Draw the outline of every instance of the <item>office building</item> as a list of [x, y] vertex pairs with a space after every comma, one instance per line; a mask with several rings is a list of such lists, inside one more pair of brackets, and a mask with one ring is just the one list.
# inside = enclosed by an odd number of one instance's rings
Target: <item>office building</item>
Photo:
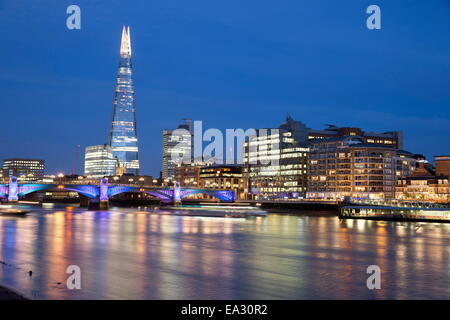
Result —
[[7, 179], [13, 176], [17, 177], [19, 181], [36, 181], [44, 177], [45, 161], [40, 159], [14, 158], [13, 158], [3, 160], [3, 178]]
[[193, 162], [194, 153], [193, 152], [193, 130], [192, 121], [189, 119], [184, 119], [184, 123], [180, 125], [174, 130], [164, 130], [163, 133], [162, 169], [162, 176], [163, 180], [174, 180], [175, 176], [174, 168], [180, 164]]
[[308, 145], [308, 129], [303, 123], [293, 120], [289, 115], [284, 123], [277, 128], [267, 129], [258, 129], [255, 136], [249, 137], [244, 144], [244, 178], [246, 182], [245, 192], [249, 199], [269, 199], [292, 198], [302, 198], [306, 195], [307, 181], [307, 155], [309, 150]]
[[102, 178], [106, 176], [111, 176], [116, 173], [117, 159], [114, 158], [112, 148], [106, 144], [102, 144], [104, 145], [89, 146], [85, 148], [84, 174], [91, 177], [96, 178]]

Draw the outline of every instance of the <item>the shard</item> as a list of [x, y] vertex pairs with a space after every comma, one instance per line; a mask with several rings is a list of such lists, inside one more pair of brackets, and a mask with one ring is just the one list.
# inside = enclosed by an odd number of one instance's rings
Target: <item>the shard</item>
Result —
[[120, 60], [117, 74], [114, 98], [113, 110], [111, 127], [109, 137], [109, 144], [112, 148], [113, 156], [118, 160], [118, 164], [126, 173], [138, 175], [140, 166], [139, 163], [136, 121], [136, 113], [134, 95], [134, 87], [133, 83], [131, 50], [130, 27], [123, 27], [120, 51]]

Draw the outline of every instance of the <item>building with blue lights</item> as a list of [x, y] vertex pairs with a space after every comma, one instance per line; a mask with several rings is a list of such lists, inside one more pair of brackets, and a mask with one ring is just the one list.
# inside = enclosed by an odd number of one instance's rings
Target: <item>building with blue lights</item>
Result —
[[136, 114], [134, 96], [134, 87], [132, 75], [131, 43], [130, 36], [130, 28], [124, 26], [122, 33], [120, 53], [120, 61], [117, 74], [111, 127], [109, 137], [109, 144], [112, 149], [113, 157], [118, 159], [120, 166], [125, 168], [125, 172], [129, 174], [139, 175], [139, 168], [140, 170], [138, 151], [138, 143], [136, 123]]

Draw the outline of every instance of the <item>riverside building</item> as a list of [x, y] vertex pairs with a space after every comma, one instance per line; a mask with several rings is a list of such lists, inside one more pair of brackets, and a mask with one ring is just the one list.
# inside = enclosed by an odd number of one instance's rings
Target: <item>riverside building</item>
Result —
[[202, 168], [212, 165], [208, 162], [195, 162], [195, 161], [191, 163], [185, 163], [177, 164], [174, 169], [174, 181], [179, 182], [181, 186], [188, 187], [196, 187], [200, 186], [200, 173]]
[[450, 203], [450, 189], [449, 185], [450, 167], [450, 156], [436, 156], [435, 159], [435, 170], [425, 161], [421, 161], [418, 168], [413, 173], [411, 176], [398, 179], [396, 187], [396, 198], [401, 200], [410, 201], [419, 201], [443, 203]]
[[242, 170], [242, 166], [236, 165], [214, 165], [210, 166], [201, 167], [199, 175], [200, 181], [200, 186], [203, 188], [222, 189], [231, 190], [235, 192], [236, 199], [245, 199], [245, 189], [246, 185], [244, 181]]
[[392, 199], [395, 195], [395, 187], [398, 179], [411, 174], [415, 168], [415, 160], [412, 154], [384, 144], [367, 143], [367, 137], [350, 135], [339, 137], [318, 139], [311, 141], [308, 163], [308, 187], [307, 198], [313, 199], [340, 200], [347, 196], [354, 198], [383, 199]]
[[309, 150], [308, 145], [308, 129], [303, 123], [295, 120], [288, 116], [285, 123], [274, 129], [260, 129], [256, 130], [257, 135], [248, 138], [244, 145], [244, 164], [243, 175], [246, 183], [245, 192], [248, 199], [254, 199], [302, 198], [306, 194], [307, 182], [307, 155]]

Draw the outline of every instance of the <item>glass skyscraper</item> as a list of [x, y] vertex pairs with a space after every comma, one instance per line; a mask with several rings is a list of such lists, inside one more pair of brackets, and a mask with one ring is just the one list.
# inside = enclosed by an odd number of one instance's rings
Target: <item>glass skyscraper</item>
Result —
[[120, 51], [120, 60], [117, 74], [114, 100], [112, 122], [109, 137], [109, 145], [111, 146], [113, 155], [119, 162], [121, 167], [126, 167], [126, 173], [138, 175], [139, 173], [138, 141], [137, 137], [136, 120], [134, 93], [134, 88], [132, 76], [131, 46], [130, 33], [130, 28], [123, 26]]
[[105, 145], [90, 146], [86, 147], [85, 152], [85, 159], [84, 174], [87, 176], [91, 176], [95, 178], [102, 178], [105, 176], [113, 176], [116, 172], [116, 161], [113, 156], [111, 147], [105, 144]]

